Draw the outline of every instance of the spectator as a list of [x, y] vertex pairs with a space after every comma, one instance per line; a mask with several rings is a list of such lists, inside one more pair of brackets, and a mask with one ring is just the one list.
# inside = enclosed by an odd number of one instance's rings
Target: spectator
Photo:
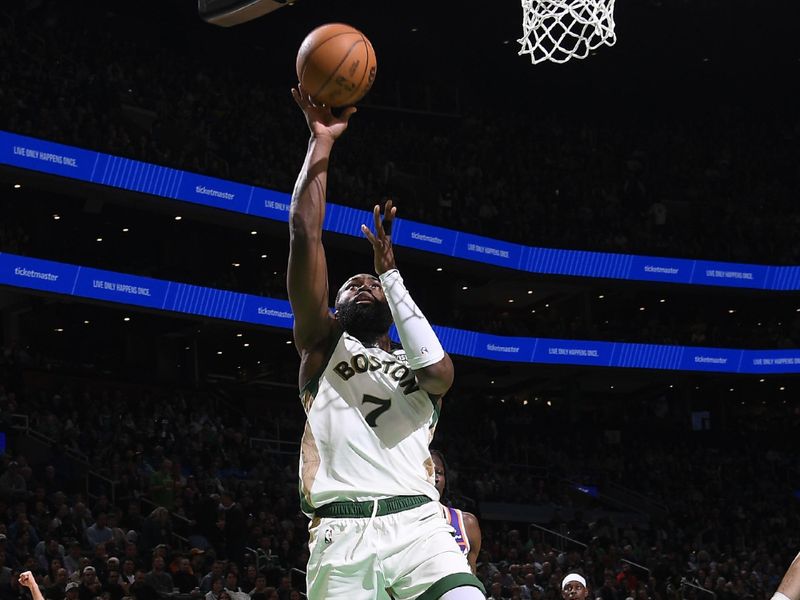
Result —
[[225, 579], [220, 575], [213, 575], [210, 581], [210, 590], [205, 595], [204, 600], [222, 600], [222, 594], [225, 594], [230, 600], [230, 595], [225, 590]]
[[67, 554], [64, 558], [64, 566], [67, 571], [69, 577], [71, 578], [79, 571], [80, 565], [81, 552], [82, 552], [80, 543], [76, 540], [73, 539], [67, 543]]
[[129, 558], [125, 558], [122, 562], [122, 570], [120, 574], [120, 579], [121, 583], [127, 584], [129, 586], [136, 581], [136, 572], [137, 566], [133, 559]]
[[245, 592], [244, 593], [238, 583], [238, 576], [234, 571], [230, 571], [226, 574], [225, 581], [225, 590], [229, 593], [231, 600], [250, 600], [250, 596]]
[[69, 582], [67, 570], [61, 566], [55, 572], [53, 576], [49, 576], [45, 582], [45, 588], [43, 594], [48, 600], [63, 600], [66, 595], [66, 586], [70, 583], [75, 583], [74, 587], [77, 591], [78, 584], [75, 582]]
[[121, 600], [126, 594], [127, 583], [121, 583], [119, 570], [109, 570], [107, 578], [102, 588], [103, 595], [108, 594], [108, 600]]
[[108, 517], [106, 512], [99, 512], [97, 515], [96, 520], [91, 526], [87, 527], [84, 533], [86, 539], [90, 547], [93, 548], [99, 544], [103, 543], [104, 544], [111, 541], [113, 536], [112, 531], [108, 526]]
[[23, 498], [27, 490], [27, 484], [24, 477], [20, 473], [19, 463], [13, 460], [8, 463], [6, 471], [0, 477], [0, 496], [7, 501]]
[[199, 578], [194, 574], [190, 560], [185, 557], [181, 557], [179, 561], [179, 570], [172, 575], [174, 585], [178, 588], [179, 592], [183, 594], [189, 594], [196, 591], [199, 593]]
[[[225, 566], [225, 562], [221, 560], [215, 560], [212, 565], [211, 571], [203, 577], [200, 584], [200, 591], [205, 594], [212, 590], [213, 579], [216, 577], [222, 579]], [[224, 581], [223, 586], [224, 588]]]
[[102, 589], [102, 585], [97, 577], [95, 568], [90, 565], [83, 567], [81, 574], [81, 579], [78, 592], [79, 600], [92, 600], [96, 597], [101, 595]]
[[64, 597], [67, 600], [79, 600], [80, 588], [80, 584], [73, 581], [71, 581], [66, 584], [65, 588]]
[[137, 569], [134, 583], [130, 585], [129, 590], [136, 600], [161, 600], [161, 598], [156, 590], [145, 580], [146, 576], [145, 572], [141, 569]]
[[165, 459], [161, 462], [159, 470], [153, 472], [150, 477], [150, 499], [157, 505], [165, 508], [169, 511], [173, 511], [175, 496], [175, 486], [173, 478], [172, 466], [172, 461]]
[[172, 593], [174, 587], [172, 577], [165, 569], [165, 562], [162, 556], [157, 556], [153, 559], [152, 568], [146, 575], [145, 582], [157, 592], [160, 596], [164, 597]]

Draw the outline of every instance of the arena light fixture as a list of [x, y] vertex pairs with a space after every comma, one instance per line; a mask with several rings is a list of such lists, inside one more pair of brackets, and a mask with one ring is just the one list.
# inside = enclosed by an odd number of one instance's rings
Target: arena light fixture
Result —
[[125, 233], [129, 232], [129, 228], [126, 227], [122, 229], [122, 232]]
[[56, 213], [52, 215], [52, 216], [54, 220], [60, 220], [61, 218], [62, 217], [58, 214]]
[[272, 12], [284, 6], [293, 4], [293, 0], [198, 0], [198, 10], [200, 17], [209, 23], [223, 27], [230, 27], [247, 22]]
[[262, 254], [261, 257], [262, 259], [266, 259], [267, 258], [267, 254]]
[[[465, 285], [461, 287], [462, 291], [463, 289], [464, 291], [469, 289], [468, 286]], [[800, 309], [797, 310], [800, 311]]]
[[443, 270], [443, 268], [441, 267], [437, 267], [436, 270], [438, 272], [442, 272]]
[[176, 221], [178, 221], [182, 220], [182, 216], [178, 215], [174, 217], [175, 222]]
[[250, 235], [257, 235], [258, 232], [254, 230], [252, 230], [251, 232], [250, 230]]
[[20, 189], [22, 187], [21, 184], [17, 184], [19, 183], [13, 185], [14, 190], [15, 189]]

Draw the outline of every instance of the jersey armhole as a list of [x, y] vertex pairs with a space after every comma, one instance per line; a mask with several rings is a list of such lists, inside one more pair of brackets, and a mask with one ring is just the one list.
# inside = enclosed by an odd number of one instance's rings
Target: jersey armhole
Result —
[[300, 390], [300, 397], [303, 398], [307, 392], [311, 394], [312, 398], [316, 396], [319, 386], [319, 381], [324, 373], [336, 348], [337, 345], [344, 334], [344, 330], [340, 330], [339, 334], [333, 337], [332, 341], [327, 349], [321, 366], [318, 372], [313, 375]]

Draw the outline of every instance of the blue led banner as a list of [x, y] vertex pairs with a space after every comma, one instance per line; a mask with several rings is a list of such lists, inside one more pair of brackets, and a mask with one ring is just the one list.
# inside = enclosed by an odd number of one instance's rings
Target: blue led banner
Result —
[[[538, 274], [645, 281], [785, 291], [800, 290], [800, 266], [769, 266], [623, 254], [531, 247], [398, 218], [393, 234], [395, 244], [447, 256]], [[288, 221], [289, 194], [64, 145], [0, 131], [0, 163], [12, 166], [157, 196], [284, 222]], [[360, 224], [371, 223], [371, 212], [329, 203], [324, 224], [325, 231], [361, 237]]]
[[[452, 354], [503, 362], [535, 363], [584, 366], [761, 374], [800, 373], [800, 350], [747, 350], [539, 338], [507, 337], [445, 327], [435, 326], [436, 331], [447, 351]], [[289, 302], [282, 300], [96, 269], [4, 253], [0, 253], [0, 284], [9, 286], [146, 308], [287, 329], [292, 328], [293, 318]], [[391, 335], [397, 341], [396, 332], [393, 327]]]

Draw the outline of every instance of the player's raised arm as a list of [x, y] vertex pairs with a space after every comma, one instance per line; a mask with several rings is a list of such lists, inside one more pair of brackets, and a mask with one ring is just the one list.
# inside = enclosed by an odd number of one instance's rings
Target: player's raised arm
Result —
[[449, 355], [445, 352], [427, 319], [412, 299], [396, 267], [391, 239], [391, 226], [397, 210], [389, 199], [386, 203], [382, 222], [380, 208], [377, 204], [373, 210], [375, 234], [366, 225], [362, 225], [362, 231], [373, 246], [375, 271], [378, 275], [410, 367], [414, 372], [421, 388], [431, 394], [440, 396], [446, 393], [452, 385], [454, 377], [454, 367]]
[[326, 261], [322, 241], [322, 224], [324, 219], [328, 164], [334, 141], [345, 131], [349, 118], [357, 110], [353, 107], [346, 108], [340, 116], [333, 115], [329, 107], [315, 104], [302, 87], [292, 89], [293, 98], [304, 112], [311, 135], [305, 160], [293, 190], [289, 219], [290, 245], [287, 280], [288, 293], [295, 319], [294, 330], [295, 343], [301, 355], [317, 346], [329, 336], [334, 321], [328, 311], [328, 278]]

